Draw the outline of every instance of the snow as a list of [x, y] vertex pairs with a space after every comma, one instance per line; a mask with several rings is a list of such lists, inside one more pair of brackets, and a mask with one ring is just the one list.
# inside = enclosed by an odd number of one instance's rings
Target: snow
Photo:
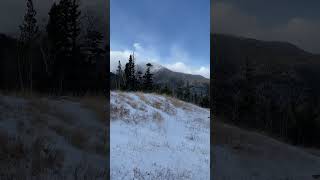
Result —
[[111, 107], [110, 140], [110, 163], [111, 179], [193, 179], [204, 180], [210, 178], [210, 131], [209, 110], [198, 107], [175, 99], [153, 94], [115, 92], [111, 92], [111, 97], [110, 101]]
[[[72, 100], [52, 99], [45, 97], [27, 97], [5, 96], [0, 94], [0, 133], [5, 133], [12, 137], [21, 137], [26, 146], [32, 149], [32, 143], [39, 138], [45, 138], [45, 142], [55, 149], [61, 151], [64, 155], [63, 165], [59, 172], [62, 175], [66, 177], [72, 178], [75, 169], [80, 167], [84, 169], [81, 173], [85, 173], [90, 170], [86, 167], [92, 168], [92, 173], [96, 173], [106, 171], [108, 161], [107, 156], [100, 151], [96, 150], [94, 147], [98, 145], [101, 147], [103, 143], [103, 138], [105, 138], [105, 129], [107, 124], [97, 118], [97, 116], [94, 111], [88, 108], [81, 103], [81, 100]], [[77, 132], [79, 129], [87, 137], [86, 142], [81, 142], [83, 147], [77, 146], [71, 142], [73, 133]], [[27, 154], [25, 158], [32, 158], [31, 154]], [[25, 173], [30, 173], [27, 169]], [[99, 179], [105, 179], [103, 176]], [[25, 176], [29, 176], [29, 174], [25, 174]], [[78, 177], [82, 177], [80, 173]], [[0, 164], [0, 169], [3, 167]], [[53, 127], [59, 127], [56, 129]]]
[[214, 156], [213, 159], [213, 169], [212, 173], [215, 180], [233, 179], [240, 179], [279, 180], [314, 180], [313, 175], [320, 175], [320, 157], [312, 154], [308, 151], [300, 147], [292, 146], [258, 133], [248, 131], [229, 125], [218, 122], [215, 122], [215, 129], [216, 133], [214, 139], [218, 142], [212, 147]]

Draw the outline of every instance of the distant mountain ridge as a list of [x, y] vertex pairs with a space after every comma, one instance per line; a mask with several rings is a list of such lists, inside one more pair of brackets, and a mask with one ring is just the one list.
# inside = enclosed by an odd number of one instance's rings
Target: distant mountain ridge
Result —
[[264, 132], [275, 137], [280, 137], [285, 141], [297, 145], [316, 147], [320, 147], [319, 141], [320, 117], [319, 109], [320, 101], [320, 55], [316, 54], [310, 53], [290, 43], [284, 42], [266, 41], [220, 34], [211, 34], [211, 61], [213, 64], [212, 73], [214, 84], [211, 89], [213, 101], [213, 110], [217, 117], [241, 127], [253, 129]]
[[[152, 73], [156, 76], [164, 75], [164, 73], [170, 73], [171, 75], [173, 74], [176, 76], [188, 78], [190, 78], [192, 82], [195, 81], [205, 82], [209, 82], [209, 79], [202, 76], [203, 75], [190, 74], [186, 73], [178, 72], [173, 71], [159, 64], [152, 62], [151, 61], [152, 66], [151, 69], [151, 73]], [[139, 63], [135, 65], [135, 68], [136, 72], [140, 71], [143, 73], [145, 73], [146, 69], [146, 63]], [[113, 68], [115, 69], [111, 71], [114, 74], [116, 74], [116, 68]], [[121, 70], [124, 70], [124, 67], [122, 67], [123, 69]]]
[[240, 70], [244, 65], [247, 58], [256, 65], [258, 73], [262, 71], [268, 71], [277, 74], [277, 73], [292, 72], [304, 81], [309, 83], [313, 86], [317, 86], [320, 90], [320, 86], [316, 85], [320, 80], [320, 55], [316, 54], [310, 53], [288, 42], [266, 41], [258, 40], [254, 39], [223, 34], [211, 34], [211, 53], [213, 54], [211, 62], [213, 63], [213, 72], [214, 76], [222, 76], [231, 77], [230, 74], [239, 73]]

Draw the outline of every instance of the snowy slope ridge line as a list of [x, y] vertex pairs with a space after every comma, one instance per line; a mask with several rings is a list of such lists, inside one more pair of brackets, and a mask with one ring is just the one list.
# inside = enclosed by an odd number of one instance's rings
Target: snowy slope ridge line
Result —
[[110, 105], [111, 114], [110, 133], [110, 160], [111, 179], [209, 179], [210, 169], [209, 165], [210, 159], [210, 127], [209, 110], [168, 97], [154, 94], [111, 92]]
[[214, 144], [212, 148], [214, 152], [213, 162], [212, 163], [214, 168], [212, 172], [214, 180], [237, 179], [282, 180], [313, 180], [320, 175], [320, 157], [314, 155], [302, 147], [293, 146], [264, 135], [257, 132], [253, 132], [230, 125], [224, 123], [219, 121], [215, 121], [213, 132], [214, 132], [213, 137]]

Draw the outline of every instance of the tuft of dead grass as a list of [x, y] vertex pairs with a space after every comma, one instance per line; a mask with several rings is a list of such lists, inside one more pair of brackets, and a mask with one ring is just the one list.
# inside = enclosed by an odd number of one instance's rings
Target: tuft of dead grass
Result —
[[111, 120], [120, 119], [121, 119], [129, 115], [129, 110], [127, 109], [122, 105], [119, 107], [112, 104], [111, 104], [110, 108], [110, 112]]
[[95, 112], [98, 118], [101, 122], [107, 122], [107, 98], [103, 96], [85, 96], [80, 99], [80, 102], [82, 102], [83, 106], [86, 107], [91, 110]]
[[139, 92], [136, 93], [136, 94], [143, 102], [148, 103], [147, 99], [146, 98], [143, 93]]
[[164, 119], [160, 113], [156, 111], [152, 114], [152, 116], [153, 120], [157, 122], [157, 123], [161, 123], [165, 120]]
[[162, 109], [162, 102], [158, 101], [154, 101], [151, 105], [153, 107], [160, 110]]
[[192, 111], [192, 107], [187, 103], [178, 99], [172, 97], [168, 97], [167, 95], [168, 100], [177, 108], [181, 108], [188, 111]]
[[45, 123], [47, 124], [48, 123], [43, 121], [48, 121], [48, 117], [47, 116], [49, 115], [56, 118], [62, 122], [68, 123], [70, 125], [74, 124], [75, 120], [72, 115], [71, 115], [60, 110], [56, 105], [50, 104], [49, 105], [48, 99], [42, 98], [31, 98], [30, 100], [29, 98], [28, 104], [26, 107], [27, 112], [33, 117], [31, 118], [34, 123]]

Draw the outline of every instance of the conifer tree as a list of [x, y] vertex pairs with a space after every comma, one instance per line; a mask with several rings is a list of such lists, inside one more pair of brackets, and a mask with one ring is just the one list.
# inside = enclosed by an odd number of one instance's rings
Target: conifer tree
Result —
[[143, 73], [140, 71], [138, 71], [137, 74], [137, 88], [138, 90], [142, 90], [143, 86]]
[[52, 61], [54, 61], [53, 73], [56, 80], [56, 85], [61, 93], [63, 89], [65, 83], [64, 82], [68, 74], [72, 73], [75, 68], [73, 68], [81, 63], [77, 60], [80, 54], [79, 47], [77, 40], [80, 33], [80, 16], [81, 12], [79, 9], [79, 4], [77, 0], [61, 0], [58, 4], [54, 3], [50, 10], [49, 15], [49, 21], [47, 27], [48, 36], [50, 44], [50, 48], [52, 56]]
[[122, 66], [120, 61], [118, 61], [118, 65], [116, 73], [117, 77], [118, 75], [117, 86], [116, 84], [117, 88], [118, 89], [119, 89], [123, 87], [123, 73]]
[[144, 76], [143, 75], [144, 81], [144, 89], [147, 91], [151, 91], [153, 88], [153, 78], [152, 80], [153, 73], [152, 75], [151, 70], [152, 65], [151, 63], [147, 63], [147, 65], [146, 63], [147, 69]]
[[126, 86], [126, 89], [129, 90], [136, 90], [136, 83], [135, 72], [135, 68], [134, 59], [132, 55], [129, 56], [129, 61], [130, 62], [126, 63], [125, 70]]
[[33, 61], [30, 53], [36, 39], [38, 35], [39, 29], [37, 23], [36, 15], [37, 13], [35, 9], [34, 8], [33, 1], [31, 0], [26, 0], [27, 8], [26, 14], [25, 14], [23, 23], [20, 27], [20, 33], [18, 51], [19, 51], [18, 58], [18, 67], [20, 83], [22, 90], [24, 90], [24, 86], [28, 86], [32, 93], [33, 83]]

